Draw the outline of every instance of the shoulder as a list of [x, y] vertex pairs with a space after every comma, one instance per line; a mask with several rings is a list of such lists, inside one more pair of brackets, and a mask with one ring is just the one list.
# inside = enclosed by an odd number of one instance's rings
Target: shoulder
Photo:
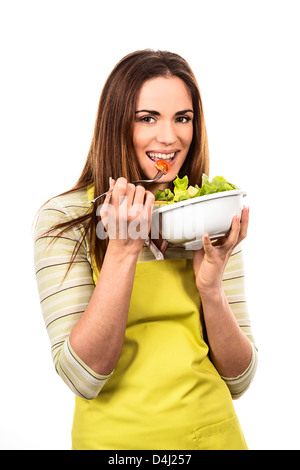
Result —
[[59, 210], [62, 212], [70, 219], [76, 218], [86, 213], [90, 206], [88, 200], [87, 189], [81, 189], [65, 194], [60, 195], [53, 198], [45, 204], [44, 209], [49, 210], [53, 209]]
[[87, 189], [81, 189], [57, 196], [52, 198], [43, 205], [37, 212], [33, 225], [34, 236], [35, 235], [42, 230], [48, 229], [54, 225], [70, 221], [86, 214], [90, 207], [88, 200]]
[[69, 219], [70, 220], [81, 216], [86, 213], [90, 206], [88, 200], [87, 189], [81, 189], [65, 194], [60, 195], [52, 198], [41, 207], [38, 212], [38, 216], [43, 213], [52, 212], [57, 212], [57, 218]]

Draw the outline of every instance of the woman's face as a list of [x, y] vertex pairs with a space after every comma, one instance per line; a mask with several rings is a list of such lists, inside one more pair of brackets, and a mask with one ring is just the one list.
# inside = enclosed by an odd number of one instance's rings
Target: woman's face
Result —
[[157, 170], [154, 165], [157, 160], [162, 159], [170, 162], [171, 168], [167, 175], [165, 175], [152, 188], [146, 187], [154, 192], [158, 189], [165, 189], [168, 185], [168, 183], [174, 180], [184, 162], [189, 150], [192, 141], [193, 133], [193, 109], [192, 100], [188, 89], [183, 81], [176, 77], [165, 78], [163, 77], [158, 77], [145, 82], [140, 91], [137, 100], [135, 119], [133, 130], [133, 142], [137, 158], [142, 169], [147, 178], [152, 179], [157, 172]]

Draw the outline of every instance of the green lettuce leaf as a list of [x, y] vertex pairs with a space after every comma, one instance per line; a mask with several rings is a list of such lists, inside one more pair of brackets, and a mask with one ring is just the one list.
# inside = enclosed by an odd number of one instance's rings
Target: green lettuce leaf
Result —
[[203, 174], [202, 177], [202, 184], [200, 194], [200, 196], [202, 196], [215, 193], [216, 192], [218, 192], [218, 186], [217, 186], [212, 182], [210, 182], [207, 176], [208, 175]]
[[219, 191], [226, 191], [236, 189], [238, 188], [232, 186], [224, 177], [220, 176], [217, 176], [212, 179], [212, 184], [213, 184], [219, 188]]
[[165, 191], [159, 190], [156, 191], [155, 200], [156, 201], [166, 201], [170, 203], [173, 202], [174, 196], [174, 195], [171, 190], [167, 188]]
[[179, 178], [178, 174], [176, 178], [173, 182], [174, 186], [174, 202], [179, 202], [183, 200], [188, 199], [190, 198], [188, 194], [187, 195], [187, 190], [189, 182], [187, 176], [182, 177], [184, 178]]
[[187, 191], [189, 184], [187, 175], [180, 179], [178, 174], [176, 178], [173, 182], [174, 186], [174, 193], [169, 189], [156, 191], [155, 200], [158, 201], [164, 201], [170, 204], [193, 198], [224, 191], [228, 191], [232, 190], [239, 189], [236, 185], [228, 182], [224, 177], [220, 176], [216, 176], [210, 182], [207, 175], [203, 173], [202, 178], [202, 183], [201, 187], [195, 184], [195, 188], [198, 190], [197, 193], [191, 196]]

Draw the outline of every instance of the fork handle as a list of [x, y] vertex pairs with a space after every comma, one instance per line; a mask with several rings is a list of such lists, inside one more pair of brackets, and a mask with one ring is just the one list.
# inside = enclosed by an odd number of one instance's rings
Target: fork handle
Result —
[[112, 189], [98, 196], [94, 199], [91, 201], [90, 200], [90, 204], [96, 203], [94, 202], [112, 192]]

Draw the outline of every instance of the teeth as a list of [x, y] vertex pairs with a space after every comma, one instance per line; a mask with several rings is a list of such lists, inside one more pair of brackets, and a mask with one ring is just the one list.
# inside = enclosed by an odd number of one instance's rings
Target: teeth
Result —
[[176, 152], [174, 152], [169, 154], [165, 154], [149, 152], [148, 155], [151, 158], [159, 159], [163, 159], [165, 160], [174, 158]]

